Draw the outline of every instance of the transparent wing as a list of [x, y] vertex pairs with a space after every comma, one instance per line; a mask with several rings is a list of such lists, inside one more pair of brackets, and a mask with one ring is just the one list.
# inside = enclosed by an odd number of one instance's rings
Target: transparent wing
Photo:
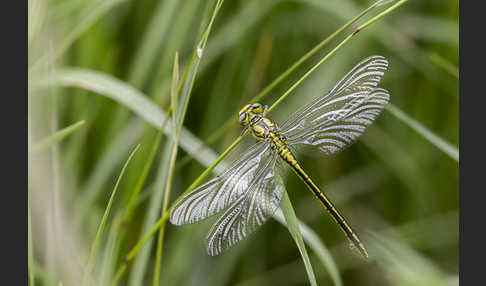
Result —
[[[254, 231], [264, 223], [275, 212], [278, 207], [284, 191], [282, 179], [279, 171], [275, 170], [282, 168], [281, 163], [278, 159], [278, 156], [274, 155], [271, 160], [267, 162], [267, 166], [259, 171], [254, 180], [243, 196], [241, 196], [229, 206], [213, 226], [207, 236], [206, 241], [207, 253], [212, 256], [218, 255], [238, 242]], [[279, 167], [275, 168], [276, 162]]]
[[220, 175], [195, 189], [176, 202], [170, 213], [170, 222], [175, 225], [194, 223], [211, 216], [221, 211], [230, 205], [234, 201], [243, 195], [250, 185], [257, 173], [268, 164], [271, 159], [272, 152], [268, 152], [269, 146], [262, 141], [251, 146], [246, 153], [245, 153]]
[[368, 95], [365, 100], [359, 102], [353, 107], [351, 111], [337, 121], [326, 121], [316, 122], [313, 126], [299, 132], [289, 137], [290, 145], [305, 144], [318, 147], [321, 151], [329, 155], [338, 152], [351, 144], [363, 133], [367, 126], [371, 124], [379, 115], [389, 100], [389, 94], [387, 90], [381, 88], [377, 88]]
[[328, 155], [337, 152], [357, 138], [364, 130], [377, 116], [390, 99], [387, 90], [376, 88], [388, 66], [388, 61], [383, 56], [372, 56], [362, 61], [346, 74], [327, 95], [316, 99], [311, 103], [292, 115], [289, 120], [282, 125], [282, 133], [290, 140], [291, 145], [302, 144], [317, 146]]

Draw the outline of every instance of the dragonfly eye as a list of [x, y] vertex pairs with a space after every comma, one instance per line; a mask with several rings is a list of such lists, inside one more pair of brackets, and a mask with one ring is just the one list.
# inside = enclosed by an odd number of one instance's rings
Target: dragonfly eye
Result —
[[246, 121], [247, 115], [246, 113], [241, 113], [239, 117], [239, 121], [240, 125], [247, 125]]

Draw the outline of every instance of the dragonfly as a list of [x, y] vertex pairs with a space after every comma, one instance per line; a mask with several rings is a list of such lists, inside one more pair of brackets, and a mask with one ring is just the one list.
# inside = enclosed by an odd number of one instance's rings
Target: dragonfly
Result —
[[222, 213], [210, 230], [206, 238], [206, 250], [209, 255], [216, 256], [231, 247], [261, 226], [271, 217], [278, 208], [284, 191], [283, 177], [286, 172], [285, 168], [290, 168], [322, 204], [350, 241], [364, 257], [368, 257], [368, 253], [363, 243], [331, 201], [303, 169], [296, 159], [296, 152], [304, 146], [314, 146], [327, 155], [334, 155], [354, 142], [379, 115], [389, 100], [389, 92], [377, 86], [388, 67], [388, 60], [382, 56], [372, 56], [363, 60], [355, 66], [326, 94], [316, 99], [293, 114], [279, 127], [276, 122], [267, 116], [267, 106], [259, 103], [246, 104], [239, 112], [239, 122], [243, 128], [241, 137], [250, 133], [257, 142], [250, 146], [220, 175], [193, 190], [176, 202], [170, 213], [170, 222], [177, 226], [197, 222], [217, 214]]

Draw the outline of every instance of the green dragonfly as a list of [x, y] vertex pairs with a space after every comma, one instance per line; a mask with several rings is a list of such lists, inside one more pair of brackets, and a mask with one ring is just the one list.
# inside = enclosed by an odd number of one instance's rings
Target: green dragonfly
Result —
[[280, 127], [266, 115], [267, 107], [257, 103], [245, 105], [239, 112], [239, 121], [243, 128], [242, 136], [249, 132], [258, 141], [249, 147], [220, 175], [195, 189], [176, 202], [170, 213], [170, 222], [175, 225], [194, 223], [219, 213], [224, 212], [212, 227], [206, 238], [206, 247], [208, 255], [215, 256], [229, 248], [260, 227], [278, 208], [284, 190], [282, 178], [285, 172], [285, 165], [289, 166], [320, 201], [351, 242], [365, 258], [369, 256], [362, 242], [333, 204], [306, 173], [297, 161], [295, 155], [298, 147], [308, 145], [315, 146], [328, 155], [335, 154], [356, 140], [381, 112], [389, 100], [389, 94], [387, 90], [377, 87], [388, 66], [388, 61], [383, 56], [373, 56], [363, 60], [351, 70], [325, 95], [316, 99], [295, 113]]

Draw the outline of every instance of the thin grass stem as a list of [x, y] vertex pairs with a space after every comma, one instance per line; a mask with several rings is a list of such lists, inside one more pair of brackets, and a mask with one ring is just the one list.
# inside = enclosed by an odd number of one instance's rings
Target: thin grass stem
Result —
[[164, 120], [162, 124], [160, 129], [159, 129], [152, 145], [152, 147], [147, 159], [146, 163], [145, 163], [141, 174], [130, 197], [125, 215], [121, 221], [121, 224], [126, 225], [131, 221], [139, 195], [145, 183], [147, 177], [152, 165], [160, 145], [161, 140], [163, 136], [163, 129], [164, 131], [173, 108], [169, 107]]
[[130, 161], [140, 146], [139, 143], [132, 152], [124, 165], [116, 182], [113, 190], [107, 205], [96, 235], [95, 239], [92, 245], [85, 272], [84, 272], [82, 285], [87, 285], [94, 264], [94, 260], [96, 256], [98, 248], [104, 228], [106, 222], [111, 209], [112, 204], [118, 188], [120, 182]]
[[47, 137], [43, 139], [39, 142], [35, 144], [34, 145], [32, 149], [33, 152], [37, 152], [45, 149], [61, 141], [69, 135], [81, 127], [86, 123], [85, 120], [82, 120], [62, 129]]
[[[166, 212], [174, 173], [174, 168], [177, 155], [178, 151], [178, 146], [180, 135], [182, 124], [182, 119], [181, 122], [181, 126], [179, 127], [176, 119], [178, 116], [178, 88], [179, 76], [178, 53], [176, 52], [174, 59], [174, 64], [171, 88], [171, 107], [173, 111], [174, 109], [172, 122], [173, 124], [173, 146], [172, 153], [170, 158], [169, 167], [166, 183], [166, 185], [161, 212], [161, 217]], [[166, 227], [162, 226], [159, 232], [157, 243], [156, 257], [154, 270], [153, 285], [158, 286], [159, 284], [161, 260], [162, 260], [162, 250], [164, 239], [165, 228]]]

